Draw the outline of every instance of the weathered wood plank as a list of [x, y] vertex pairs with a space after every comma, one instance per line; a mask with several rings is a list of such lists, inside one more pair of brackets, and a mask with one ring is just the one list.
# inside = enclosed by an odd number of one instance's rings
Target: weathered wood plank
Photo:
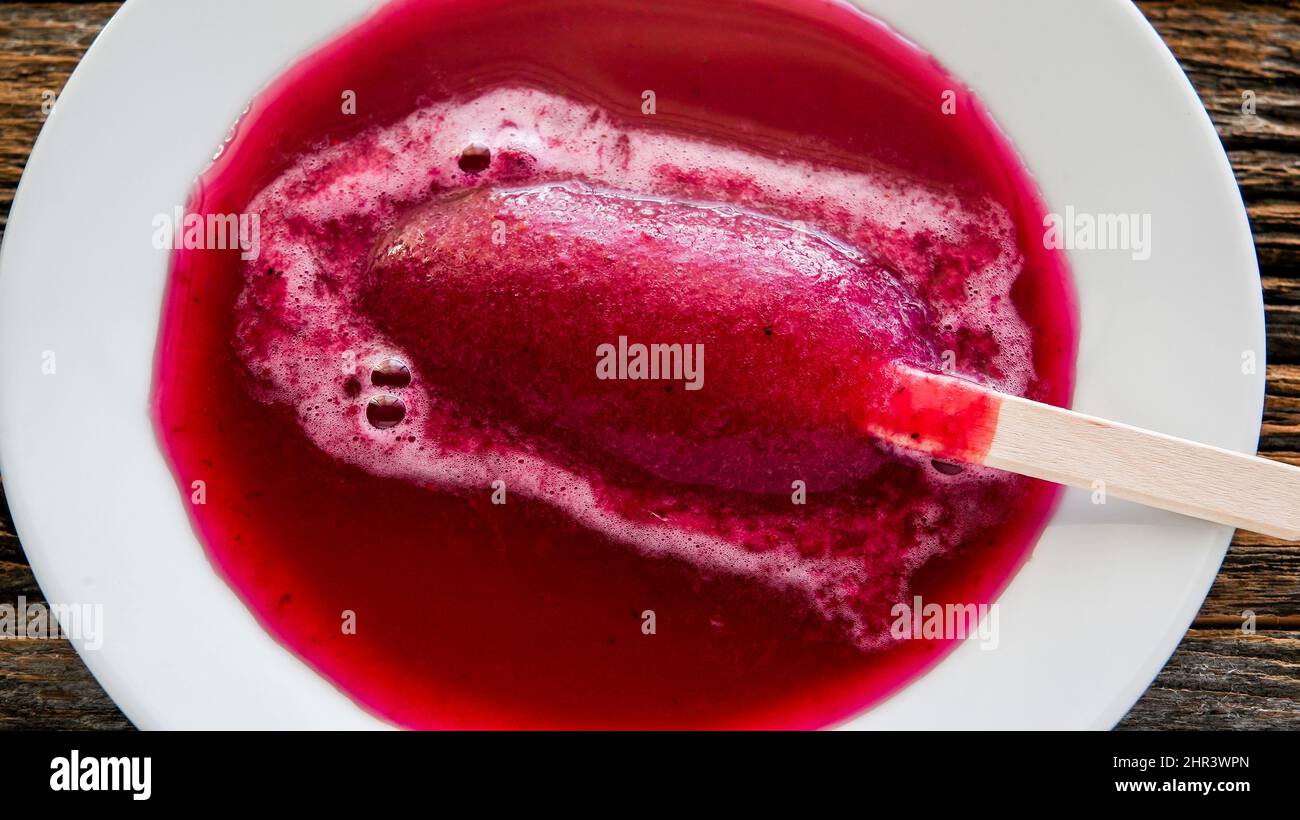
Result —
[[131, 724], [104, 693], [67, 641], [0, 639], [0, 730], [13, 729], [80, 730], [131, 729]]
[[1300, 730], [1300, 632], [1292, 631], [1244, 635], [1238, 630], [1191, 630], [1180, 646], [1146, 694], [1117, 727], [1132, 730], [1157, 729], [1241, 729]]

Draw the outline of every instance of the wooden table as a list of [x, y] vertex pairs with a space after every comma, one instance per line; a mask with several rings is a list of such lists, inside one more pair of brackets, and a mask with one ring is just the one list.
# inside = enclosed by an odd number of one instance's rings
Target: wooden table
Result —
[[[1259, 451], [1268, 456], [1300, 465], [1300, 184], [1300, 2], [1236, 2], [1232, 0], [1142, 0], [1139, 4], [1183, 64], [1216, 123], [1247, 202], [1259, 256], [1268, 320], [1268, 393]], [[1159, 677], [1119, 726], [1129, 729], [1174, 728], [1223, 729], [1264, 728], [1300, 729], [1300, 546], [1239, 532], [1200, 615]], [[41, 124], [43, 91], [57, 92], [118, 3], [19, 2], [0, 5], [0, 213], [7, 214], [28, 153]], [[94, 681], [66, 641], [0, 641], [0, 728], [130, 728], [130, 724]], [[42, 600], [8, 515], [0, 484], [0, 602]], [[1239, 629], [1244, 609], [1257, 612], [1257, 632], [1248, 636]], [[1244, 91], [1254, 91], [1257, 119], [1240, 117]]]

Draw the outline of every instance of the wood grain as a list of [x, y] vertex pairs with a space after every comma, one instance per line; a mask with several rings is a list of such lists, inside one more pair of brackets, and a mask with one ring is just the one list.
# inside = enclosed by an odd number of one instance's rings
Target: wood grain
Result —
[[[1189, 74], [1227, 148], [1250, 215], [1260, 262], [1268, 324], [1268, 394], [1261, 432], [1260, 453], [1300, 465], [1300, 187], [1300, 2], [1234, 2], [1230, 0], [1142, 0], [1139, 4]], [[1277, 540], [1239, 533], [1194, 626], [1153, 685], [1119, 726], [1128, 729], [1179, 728], [1213, 729], [1268, 728], [1300, 729], [1300, 548]], [[41, 125], [42, 91], [57, 91], [118, 3], [0, 3], [0, 230], [31, 145]], [[129, 724], [92, 680], [68, 644], [52, 641], [0, 641], [0, 728], [127, 728]], [[39, 595], [0, 495], [0, 602]], [[1258, 633], [1247, 636], [1237, 629], [1243, 610], [1255, 611]], [[1255, 115], [1242, 115], [1243, 93], [1254, 92]]]
[[1119, 725], [1121, 729], [1149, 730], [1162, 729], [1253, 729], [1296, 730], [1300, 728], [1300, 631], [1261, 632], [1249, 637], [1236, 630], [1193, 629], [1189, 631], [1157, 680]]
[[1000, 395], [996, 432], [982, 464], [1064, 485], [1088, 489], [1099, 481], [1107, 495], [1293, 542], [1300, 540], [1300, 468], [1272, 459], [1247, 455], [1009, 395]]

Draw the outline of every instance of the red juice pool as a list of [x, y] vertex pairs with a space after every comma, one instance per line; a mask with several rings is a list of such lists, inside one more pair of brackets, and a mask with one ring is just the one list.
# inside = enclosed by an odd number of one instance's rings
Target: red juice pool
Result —
[[[177, 250], [160, 335], [154, 409], [160, 438], [187, 503], [198, 480], [206, 497], [189, 511], [212, 563], [270, 633], [364, 708], [402, 727], [810, 728], [837, 724], [879, 701], [940, 660], [956, 639], [896, 639], [897, 605], [991, 603], [1026, 558], [1058, 495], [1054, 486], [984, 468], [953, 465], [877, 442], [862, 433], [863, 407], [888, 406], [891, 364], [953, 373], [1006, 392], [1066, 406], [1071, 395], [1076, 336], [1072, 289], [1063, 256], [1039, 242], [1044, 210], [1029, 176], [977, 100], [927, 55], [851, 7], [808, 0], [404, 0], [390, 4], [294, 66], [259, 96], [194, 191], [190, 213], [258, 216], [257, 250]], [[699, 356], [637, 375], [637, 346], [661, 343]]]

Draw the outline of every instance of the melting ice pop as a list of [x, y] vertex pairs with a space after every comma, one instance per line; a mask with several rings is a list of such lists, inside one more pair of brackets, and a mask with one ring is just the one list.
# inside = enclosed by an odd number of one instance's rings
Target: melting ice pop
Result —
[[1110, 495], [1291, 540], [1300, 536], [1300, 469], [1075, 413], [941, 373], [926, 310], [881, 264], [827, 237], [757, 214], [622, 195], [566, 183], [515, 190], [483, 189], [434, 203], [408, 218], [385, 237], [375, 252], [363, 298], [380, 328], [410, 351], [421, 371], [463, 410], [564, 444], [564, 451], [600, 465], [630, 462], [661, 478], [762, 492], [788, 486], [791, 474], [805, 477], [810, 488], [835, 486], [871, 462], [881, 441], [946, 460], [980, 464], [1078, 487], [1103, 481]]

